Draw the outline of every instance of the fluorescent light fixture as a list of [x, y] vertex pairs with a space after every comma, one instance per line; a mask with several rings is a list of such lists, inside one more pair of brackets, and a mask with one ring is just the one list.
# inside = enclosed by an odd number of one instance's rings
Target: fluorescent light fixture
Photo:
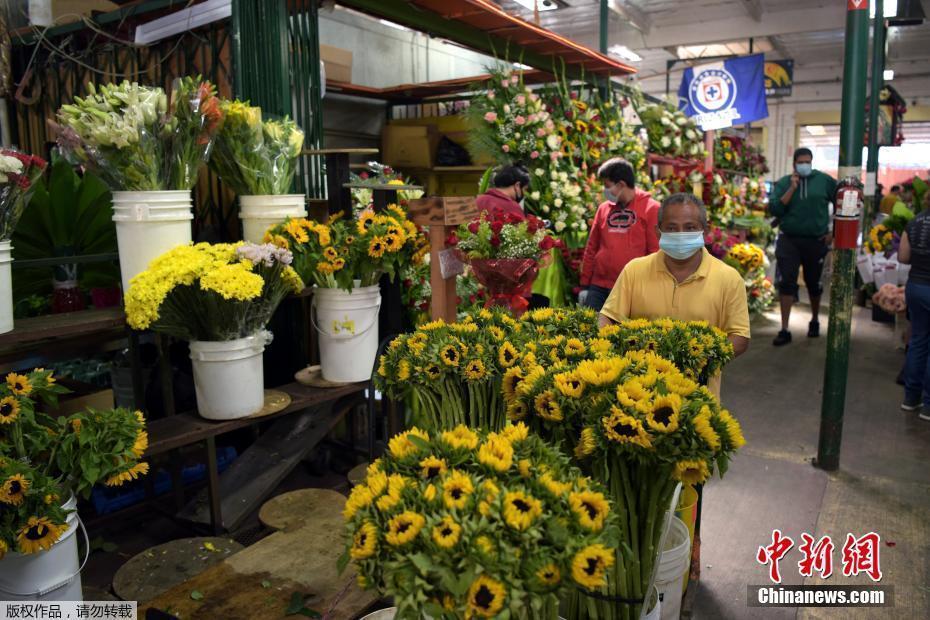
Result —
[[167, 15], [136, 27], [134, 40], [136, 44], [150, 44], [161, 40], [208, 24], [217, 21], [231, 17], [232, 11], [232, 0], [208, 0], [208, 1]]
[[613, 45], [608, 50], [608, 55], [615, 56], [619, 58], [633, 62], [638, 62], [644, 59], [638, 54], [624, 45]]
[[894, 78], [894, 70], [892, 69], [885, 69], [883, 72], [883, 80], [886, 81], [892, 81]]
[[559, 8], [559, 6], [555, 0], [512, 0], [517, 4], [531, 11], [536, 9], [537, 3], [539, 12], [555, 10]]
[[514, 68], [522, 70], [531, 70], [534, 68], [530, 66], [522, 63], [513, 63]]
[[815, 136], [823, 136], [827, 134], [825, 127], [822, 125], [806, 125], [805, 129], [810, 135]]
[[383, 19], [379, 19], [378, 22], [383, 25], [388, 27], [402, 31], [410, 31], [410, 29], [400, 24], [387, 20]]
[[[898, 0], [883, 0], [883, 18], [897, 17], [898, 7]], [[869, 4], [870, 18], [874, 20], [876, 13], [876, 7], [878, 0], [870, 0]]]

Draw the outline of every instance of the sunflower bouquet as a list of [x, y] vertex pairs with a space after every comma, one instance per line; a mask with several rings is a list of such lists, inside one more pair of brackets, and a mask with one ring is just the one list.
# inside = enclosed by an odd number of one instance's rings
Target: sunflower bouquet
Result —
[[89, 497], [92, 487], [99, 482], [115, 487], [148, 473], [148, 464], [140, 461], [149, 444], [143, 414], [125, 409], [100, 411], [90, 410], [56, 418], [38, 411], [37, 403], [55, 404], [59, 395], [68, 391], [57, 384], [51, 372], [43, 369], [36, 369], [27, 374], [10, 373], [0, 388], [0, 499], [3, 509], [0, 521], [0, 557], [9, 551], [27, 554], [49, 549], [66, 530], [69, 510], [64, 507], [71, 495]]
[[631, 351], [622, 356], [608, 353], [595, 359], [562, 360], [553, 364], [525, 358], [508, 370], [502, 382], [509, 419], [524, 422], [536, 433], [575, 456], [583, 468], [607, 487], [619, 513], [622, 544], [615, 557], [618, 569], [611, 574], [607, 597], [573, 599], [569, 618], [636, 619], [654, 583], [662, 534], [666, 527], [669, 508], [678, 483], [703, 483], [715, 468], [725, 474], [731, 454], [745, 443], [738, 422], [722, 408], [710, 391], [682, 373], [672, 362], [648, 351]]
[[384, 273], [395, 279], [405, 265], [421, 262], [428, 251], [426, 238], [418, 226], [408, 219], [406, 210], [392, 203], [385, 211], [377, 213], [370, 209], [363, 210], [357, 218], [347, 218], [341, 213], [334, 215], [324, 224], [305, 219], [291, 219], [270, 229], [266, 234], [265, 241], [290, 250], [294, 255], [294, 267], [303, 279], [322, 288], [339, 288], [349, 291], [358, 286], [364, 287], [376, 285]]
[[443, 620], [502, 617], [553, 620], [558, 617], [559, 598], [572, 590], [597, 591], [607, 585], [619, 536], [617, 518], [601, 486], [582, 476], [566, 457], [519, 424], [496, 433], [472, 430], [465, 426], [430, 433], [413, 428], [390, 439], [388, 453], [369, 467], [366, 480], [352, 490], [345, 507], [347, 549], [340, 566], [354, 562], [361, 587], [376, 589], [394, 598], [398, 618], [430, 617]]
[[234, 244], [199, 244], [174, 248], [152, 261], [148, 269], [133, 278], [126, 299], [127, 323], [135, 330], [151, 329], [187, 341], [225, 341], [251, 336], [264, 328], [282, 299], [289, 294], [299, 292], [304, 288], [303, 281], [291, 266], [292, 252], [270, 244], [260, 245], [242, 242]]
[[262, 110], [245, 102], [223, 100], [220, 105], [224, 120], [216, 139], [216, 145], [208, 165], [239, 195], [281, 195], [289, 192], [296, 170], [297, 161], [304, 144], [304, 133], [287, 115], [282, 119], [262, 119]]
[[752, 243], [740, 243], [731, 247], [724, 261], [732, 266], [744, 276], [754, 272], [763, 267], [765, 263], [765, 255], [762, 248]]

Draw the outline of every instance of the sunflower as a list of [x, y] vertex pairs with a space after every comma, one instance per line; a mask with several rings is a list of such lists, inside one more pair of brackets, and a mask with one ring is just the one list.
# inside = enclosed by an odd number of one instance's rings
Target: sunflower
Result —
[[[647, 389], [644, 385], [641, 377], [638, 377], [627, 380], [622, 386], [622, 389], [626, 396], [635, 401], [649, 400], [654, 396], [653, 392]], [[621, 388], [618, 388], [618, 399], [623, 400], [619, 395], [619, 391]]]
[[491, 539], [487, 536], [480, 536], [474, 541], [479, 551], [487, 556], [494, 557], [496, 553], [496, 547]]
[[140, 462], [127, 469], [121, 471], [109, 477], [105, 482], [105, 486], [120, 486], [125, 482], [135, 480], [141, 476], [147, 474], [149, 470], [149, 466], [148, 463]]
[[384, 539], [392, 546], [401, 546], [413, 540], [419, 534], [425, 523], [425, 518], [420, 514], [410, 511], [406, 511], [390, 519], [388, 523], [388, 531]]
[[479, 381], [487, 376], [487, 371], [485, 365], [481, 360], [476, 359], [468, 362], [465, 367], [464, 372], [466, 379], [473, 381]]
[[514, 366], [506, 371], [502, 379], [502, 391], [506, 400], [511, 401], [516, 398], [518, 388], [524, 376], [522, 368], [518, 366]]
[[334, 261], [339, 258], [338, 253], [336, 249], [332, 247], [326, 247], [323, 252], [323, 256], [330, 261]]
[[407, 480], [402, 475], [396, 474], [391, 474], [387, 480], [387, 493], [377, 499], [376, 504], [377, 509], [382, 512], [387, 512], [399, 504], [402, 498], [402, 493], [407, 485]]
[[574, 338], [569, 338], [565, 344], [565, 353], [570, 357], [577, 357], [584, 354], [586, 350], [584, 343], [580, 339]]
[[476, 448], [479, 442], [479, 436], [473, 431], [464, 425], [460, 425], [450, 431], [444, 431], [441, 436], [442, 440], [447, 444], [454, 449], [461, 449], [472, 450]]
[[702, 483], [711, 475], [706, 461], [700, 460], [684, 460], [676, 463], [672, 474], [673, 478], [687, 484], [698, 484]]
[[514, 422], [522, 420], [528, 415], [528, 410], [526, 404], [522, 401], [516, 400], [507, 405], [506, 414], [509, 421]]
[[461, 356], [458, 350], [455, 346], [450, 344], [445, 346], [440, 353], [440, 358], [445, 365], [452, 367], [458, 366]]
[[432, 381], [439, 379], [442, 374], [442, 369], [438, 364], [432, 363], [427, 365], [424, 369], [424, 371], [429, 379]]
[[451, 516], [446, 516], [432, 529], [432, 537], [436, 544], [443, 548], [450, 548], [457, 544], [460, 538], [462, 529], [460, 525], [454, 521]]
[[5, 481], [0, 489], [0, 502], [16, 506], [20, 505], [24, 501], [26, 493], [30, 486], [29, 480], [20, 474], [13, 474]]
[[529, 478], [532, 472], [531, 468], [532, 464], [530, 460], [526, 459], [520, 459], [517, 464], [517, 468], [521, 476], [525, 478]]
[[357, 560], [365, 559], [374, 555], [377, 547], [377, 538], [378, 532], [377, 527], [372, 523], [366, 520], [359, 528], [354, 535], [353, 540], [353, 545], [349, 552], [352, 559]]
[[545, 377], [546, 373], [545, 369], [541, 366], [537, 365], [528, 371], [526, 375], [518, 385], [516, 390], [518, 395], [530, 395], [539, 382]]
[[723, 423], [728, 444], [727, 448], [730, 450], [740, 449], [746, 442], [738, 422], [727, 410], [722, 410], [717, 418]]
[[708, 407], [704, 405], [698, 415], [693, 418], [692, 422], [696, 431], [703, 441], [714, 451], [720, 450], [721, 444], [720, 437], [711, 425], [711, 413]]
[[545, 471], [539, 478], [540, 483], [553, 495], [560, 498], [572, 490], [571, 484], [557, 481], [552, 476], [551, 472]]
[[374, 223], [375, 217], [374, 212], [367, 210], [360, 214], [357, 224], [357, 230], [360, 235], [365, 235]]
[[50, 549], [56, 542], [65, 528], [61, 525], [53, 523], [49, 518], [30, 516], [26, 525], [20, 529], [17, 537], [19, 552], [29, 554]]
[[6, 383], [14, 395], [21, 396], [28, 396], [32, 390], [32, 386], [27, 376], [15, 373], [9, 373], [6, 377]]
[[511, 368], [519, 359], [519, 354], [515, 347], [509, 341], [505, 341], [501, 346], [498, 352], [498, 362], [501, 367], [507, 369]]
[[674, 393], [663, 396], [659, 396], [653, 401], [650, 409], [646, 416], [646, 420], [649, 426], [654, 430], [664, 433], [671, 433], [678, 429], [681, 405], [681, 397], [677, 394]]
[[534, 404], [536, 413], [545, 420], [556, 422], [563, 420], [564, 418], [561, 408], [556, 400], [553, 390], [546, 390], [538, 395], [535, 399]]
[[296, 243], [309, 243], [309, 236], [306, 228], [300, 220], [292, 219], [285, 224], [285, 232], [287, 232]]
[[375, 236], [370, 241], [368, 249], [368, 255], [373, 258], [379, 258], [383, 256], [387, 248], [386, 240], [380, 236]]
[[10, 424], [17, 419], [20, 409], [19, 400], [12, 396], [6, 396], [0, 400], [0, 424]]
[[503, 514], [505, 522], [512, 528], [522, 531], [528, 529], [535, 519], [542, 514], [542, 503], [537, 499], [521, 491], [506, 493], [504, 499], [504, 507]]
[[435, 484], [430, 484], [423, 490], [423, 497], [427, 502], [431, 502], [435, 500], [437, 494], [437, 490]]
[[664, 377], [665, 384], [668, 390], [680, 396], [685, 397], [689, 396], [697, 390], [699, 386], [696, 382], [682, 375], [673, 375]]
[[610, 507], [604, 495], [600, 493], [591, 491], [572, 492], [569, 496], [569, 503], [573, 511], [576, 515], [581, 526], [591, 531], [598, 532], [603, 529], [605, 519], [610, 511]]
[[615, 563], [614, 553], [600, 544], [586, 546], [576, 554], [572, 561], [572, 577], [576, 583], [588, 589], [594, 589], [604, 585], [606, 571]]
[[610, 415], [602, 418], [602, 425], [607, 439], [620, 444], [635, 444], [647, 449], [652, 449], [651, 438], [644, 429], [641, 421], [627, 414], [622, 410], [612, 406]]
[[146, 431], [140, 430], [137, 435], [131, 450], [136, 458], [141, 458], [147, 449], [149, 444], [148, 435]]
[[344, 519], [350, 519], [355, 515], [357, 511], [370, 505], [375, 497], [367, 485], [362, 484], [354, 486], [347, 500], [343, 512]]
[[411, 441], [410, 437], [416, 437], [425, 442], [429, 442], [429, 434], [425, 431], [421, 430], [416, 427], [414, 427], [409, 430], [396, 435], [390, 439], [388, 446], [391, 453], [395, 458], [402, 459], [409, 455], [414, 454], [420, 450], [417, 444]]
[[497, 326], [491, 326], [487, 328], [489, 333], [491, 334], [495, 341], [500, 341], [505, 340], [506, 336], [504, 330]]
[[578, 377], [587, 384], [599, 387], [613, 383], [618, 379], [621, 373], [630, 363], [628, 359], [616, 357], [607, 358], [592, 360], [586, 360], [579, 363], [575, 371]]
[[388, 252], [397, 252], [403, 248], [404, 240], [401, 236], [389, 234], [385, 236], [385, 247]]
[[443, 499], [444, 503], [448, 509], [452, 509], [463, 508], [474, 491], [474, 485], [470, 477], [465, 473], [453, 470], [443, 482]]
[[540, 583], [546, 586], [555, 586], [561, 581], [561, 574], [559, 569], [555, 563], [549, 563], [537, 570], [535, 574]]
[[577, 376], [574, 372], [560, 373], [554, 376], [554, 383], [556, 387], [563, 396], [576, 399], [581, 397], [585, 389], [585, 385]]
[[378, 497], [384, 492], [387, 487], [389, 480], [388, 474], [379, 468], [373, 469], [370, 464], [366, 475], [365, 482], [370, 490], [373, 497]]
[[483, 574], [478, 576], [469, 588], [467, 608], [469, 617], [473, 614], [481, 617], [490, 618], [496, 616], [503, 607], [506, 596], [506, 591], [502, 583]]
[[395, 378], [396, 380], [401, 382], [406, 381], [410, 378], [411, 371], [410, 362], [406, 359], [401, 359], [398, 365], [397, 372]]
[[513, 456], [514, 452], [513, 447], [507, 439], [495, 433], [490, 433], [487, 437], [486, 441], [478, 448], [478, 458], [479, 462], [498, 472], [505, 472], [510, 468], [513, 462]]
[[526, 440], [529, 434], [529, 429], [524, 423], [519, 423], [506, 426], [499, 434], [512, 443], [517, 443]]
[[591, 455], [597, 447], [595, 432], [593, 428], [589, 427], [585, 427], [581, 432], [579, 440], [574, 451], [576, 457], [580, 459]]
[[434, 478], [445, 473], [448, 469], [446, 461], [431, 455], [425, 459], [421, 460], [419, 464], [421, 468], [421, 474], [423, 478], [428, 479]]

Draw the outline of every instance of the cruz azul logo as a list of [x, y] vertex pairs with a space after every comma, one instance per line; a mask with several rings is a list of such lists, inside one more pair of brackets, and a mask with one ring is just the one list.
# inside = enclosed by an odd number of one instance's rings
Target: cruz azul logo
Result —
[[737, 100], [738, 90], [737, 83], [734, 77], [722, 64], [694, 68], [694, 76], [689, 86], [688, 97], [692, 108], [696, 114], [695, 120], [706, 130], [722, 128], [732, 126], [735, 120], [740, 119], [740, 114], [734, 106]]

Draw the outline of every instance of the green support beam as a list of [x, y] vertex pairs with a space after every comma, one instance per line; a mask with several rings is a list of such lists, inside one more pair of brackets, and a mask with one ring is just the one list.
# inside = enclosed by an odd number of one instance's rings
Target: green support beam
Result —
[[[829, 314], [829, 325], [818, 451], [816, 466], [829, 471], [837, 470], [839, 463], [849, 358], [855, 266], [855, 249], [833, 248], [834, 263]], [[867, 74], [868, 46], [869, 0], [859, 0], [858, 8], [853, 0], [847, 3], [847, 11], [839, 160], [839, 180], [851, 177], [858, 180], [861, 173]]]
[[599, 33], [599, 51], [603, 54], [607, 54], [608, 47], [609, 17], [609, 0], [600, 0]]
[[290, 68], [290, 51], [288, 27], [288, 11], [287, 0], [233, 0], [232, 7], [233, 41], [234, 91], [237, 97], [249, 100], [252, 105], [260, 106], [265, 114], [280, 115], [292, 115]]
[[877, 175], [879, 159], [878, 130], [878, 123], [880, 100], [880, 94], [884, 84], [883, 76], [885, 61], [885, 40], [886, 28], [883, 13], [883, 2], [879, 1], [876, 5], [876, 13], [873, 25], [873, 48], [871, 85], [869, 105], [869, 125], [867, 171], [866, 176], [866, 207], [863, 219], [863, 226], [869, 226], [878, 211], [878, 204], [881, 198], [877, 194]]

